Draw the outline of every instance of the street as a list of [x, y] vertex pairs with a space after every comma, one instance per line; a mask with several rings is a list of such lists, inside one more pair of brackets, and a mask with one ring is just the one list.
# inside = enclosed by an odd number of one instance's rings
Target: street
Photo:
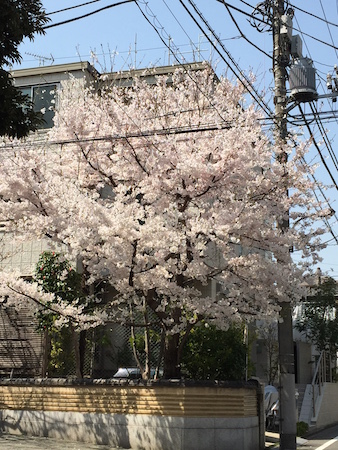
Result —
[[[38, 437], [20, 436], [6, 434], [2, 434], [0, 437], [0, 446], [1, 450], [85, 450], [119, 450], [115, 447], [111, 447], [106, 445], [97, 445], [88, 443], [60, 441], [55, 439]], [[303, 450], [338, 450], [338, 423], [337, 425], [321, 431], [309, 437], [304, 443], [297, 445], [297, 448]], [[273, 446], [274, 450], [279, 447]]]
[[299, 448], [306, 450], [322, 450], [326, 449], [333, 450], [338, 450], [338, 425], [334, 425], [336, 426], [331, 427], [320, 432], [308, 438], [308, 442], [303, 446]]
[[[297, 449], [302, 450], [338, 450], [338, 424], [336, 425], [318, 432], [314, 433], [307, 437], [307, 439], [297, 438]], [[267, 432], [266, 435], [266, 449], [272, 449], [276, 450], [279, 449], [278, 440], [279, 442], [279, 437], [278, 433], [271, 433]]]
[[104, 445], [98, 445], [80, 442], [73, 442], [61, 441], [49, 438], [38, 437], [20, 436], [5, 434], [0, 434], [0, 446], [1, 450], [117, 450], [116, 448]]

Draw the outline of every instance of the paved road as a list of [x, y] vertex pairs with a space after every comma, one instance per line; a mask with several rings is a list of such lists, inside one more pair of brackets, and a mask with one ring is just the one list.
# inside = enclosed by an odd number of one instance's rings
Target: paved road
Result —
[[[297, 439], [297, 449], [302, 450], [338, 450], [338, 424], [331, 427], [320, 431], [308, 436], [307, 439]], [[266, 449], [270, 450], [274, 449], [275, 450], [279, 449], [278, 440], [278, 434], [273, 433], [269, 433], [266, 437]]]
[[[98, 445], [75, 442], [71, 442], [61, 441], [49, 438], [44, 438], [10, 435], [6, 434], [0, 435], [0, 449], [3, 450], [118, 450], [117, 448], [104, 445]], [[311, 436], [306, 440], [299, 440], [297, 447], [300, 450], [338, 450], [338, 424], [336, 426], [326, 429]], [[278, 449], [278, 443], [276, 443], [270, 448]]]
[[312, 436], [308, 437], [308, 441], [304, 447], [304, 450], [325, 450], [323, 449], [332, 450], [338, 450], [338, 425], [325, 429], [317, 433]]
[[22, 436], [18, 436], [12, 435], [4, 434], [0, 436], [0, 449], [3, 450], [119, 450], [109, 446], [103, 445], [99, 445], [89, 444], [78, 442], [73, 442], [59, 441], [54, 439], [48, 438], [43, 438]]

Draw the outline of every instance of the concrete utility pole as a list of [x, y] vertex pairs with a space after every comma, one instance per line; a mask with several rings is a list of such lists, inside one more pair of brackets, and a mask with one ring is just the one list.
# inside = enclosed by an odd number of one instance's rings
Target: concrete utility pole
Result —
[[[289, 302], [280, 303], [281, 311], [281, 319], [278, 326], [279, 354], [280, 377], [279, 394], [280, 404], [279, 408], [280, 418], [280, 450], [296, 450], [296, 410], [295, 387], [294, 349], [293, 342], [292, 309]], [[284, 0], [273, 0], [273, 69], [275, 88], [274, 96], [276, 128], [275, 131], [275, 137], [276, 147], [285, 143], [287, 136], [287, 102], [286, 87], [287, 73], [286, 69], [290, 60], [290, 52], [292, 28], [291, 24], [292, 18], [285, 14], [285, 9]], [[280, 152], [277, 151], [277, 156], [281, 164], [287, 161], [287, 155], [281, 148]], [[288, 219], [284, 219], [280, 225], [283, 228], [288, 227], [289, 223]]]

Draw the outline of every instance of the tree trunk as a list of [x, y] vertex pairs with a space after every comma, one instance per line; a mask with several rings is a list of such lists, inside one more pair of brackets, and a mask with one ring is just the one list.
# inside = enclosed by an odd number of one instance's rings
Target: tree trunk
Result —
[[43, 343], [42, 364], [42, 372], [41, 374], [43, 378], [48, 377], [48, 367], [50, 358], [51, 346], [51, 339], [48, 331], [47, 328], [44, 332], [43, 339]]
[[81, 360], [80, 356], [79, 341], [79, 335], [75, 330], [72, 324], [70, 324], [71, 333], [72, 333], [73, 346], [75, 357], [75, 362], [76, 376], [78, 379], [82, 379], [81, 365], [80, 360]]
[[83, 378], [84, 372], [85, 357], [86, 349], [86, 340], [87, 334], [86, 330], [82, 330], [80, 331], [79, 340], [79, 364], [81, 377]]
[[179, 356], [180, 334], [170, 335], [167, 334], [165, 342], [164, 355], [164, 378], [167, 379], [175, 378], [176, 379], [181, 379], [181, 370]]

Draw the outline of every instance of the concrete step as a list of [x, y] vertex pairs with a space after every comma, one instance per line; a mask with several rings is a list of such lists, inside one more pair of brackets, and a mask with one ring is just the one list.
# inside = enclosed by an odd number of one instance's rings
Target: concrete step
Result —
[[266, 431], [265, 434], [265, 448], [267, 449], [271, 449], [278, 448], [279, 446], [279, 434], [277, 433]]
[[299, 416], [301, 411], [302, 405], [303, 402], [307, 384], [296, 384], [296, 388], [298, 392], [299, 396], [297, 401], [298, 413], [298, 418]]
[[[279, 447], [279, 433], [269, 432], [265, 432], [265, 449], [278, 449]], [[297, 437], [297, 448], [300, 446], [307, 444], [307, 440], [303, 438]]]

